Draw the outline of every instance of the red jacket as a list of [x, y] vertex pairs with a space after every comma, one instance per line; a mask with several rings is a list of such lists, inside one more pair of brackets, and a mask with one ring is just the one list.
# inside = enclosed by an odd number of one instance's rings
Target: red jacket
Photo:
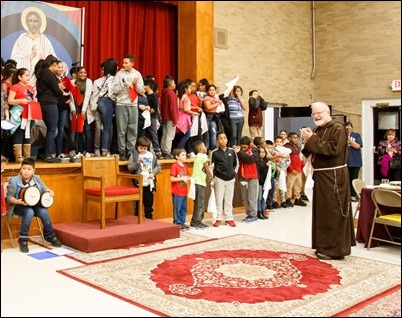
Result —
[[162, 91], [160, 107], [161, 116], [163, 122], [172, 121], [175, 126], [176, 124], [179, 116], [178, 99], [174, 91], [168, 88], [164, 88]]
[[301, 173], [304, 166], [304, 163], [300, 156], [301, 156], [301, 149], [300, 145], [291, 143], [292, 142], [289, 142], [284, 145], [284, 147], [291, 149], [290, 158], [290, 164], [288, 168], [287, 167], [287, 171], [291, 173], [294, 171], [300, 172]]
[[291, 173], [291, 172], [296, 171], [300, 173], [303, 171], [304, 163], [302, 159], [301, 160], [300, 155], [290, 155], [290, 164], [288, 168], [287, 167], [287, 171]]
[[259, 179], [258, 172], [257, 164], [259, 157], [259, 153], [258, 149], [254, 146], [250, 145], [245, 151], [241, 150], [237, 153], [238, 157], [240, 163], [238, 173], [239, 177], [242, 177], [246, 179]]
[[262, 112], [266, 110], [268, 105], [267, 104], [265, 100], [261, 97], [259, 97], [256, 99], [250, 96], [249, 101], [249, 108], [248, 125], [251, 126], [259, 126], [259, 127], [263, 125], [263, 114]]

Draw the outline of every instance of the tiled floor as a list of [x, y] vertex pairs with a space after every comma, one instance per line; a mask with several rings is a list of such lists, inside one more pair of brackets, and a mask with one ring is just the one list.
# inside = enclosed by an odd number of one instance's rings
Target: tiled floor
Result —
[[[7, 248], [6, 243], [2, 242], [3, 251], [1, 255], [1, 317], [142, 317], [157, 317], [157, 315], [135, 306], [57, 273], [56, 270], [79, 266], [83, 264], [62, 256], [44, 260], [37, 260], [20, 252], [18, 248]], [[218, 238], [236, 234], [246, 234], [310, 247], [311, 237], [311, 209], [310, 204], [306, 207], [295, 207], [291, 209], [278, 209], [271, 213], [269, 220], [260, 220], [254, 223], [246, 224], [239, 221], [245, 216], [240, 207], [236, 209], [235, 219], [237, 227], [220, 226], [219, 228], [210, 227], [204, 230], [190, 229], [191, 232], [213, 238]], [[401, 253], [399, 246], [386, 245], [366, 250], [361, 243], [352, 249], [351, 255], [401, 265]], [[30, 252], [42, 252], [45, 248], [30, 244]], [[206, 219], [205, 223], [211, 225], [211, 219]], [[210, 213], [205, 215], [210, 218]]]

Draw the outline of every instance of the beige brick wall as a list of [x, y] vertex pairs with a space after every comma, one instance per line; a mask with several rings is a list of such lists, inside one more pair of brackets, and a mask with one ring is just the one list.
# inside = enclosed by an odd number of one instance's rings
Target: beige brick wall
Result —
[[246, 2], [240, 1], [228, 2], [215, 2], [215, 27], [227, 28], [228, 38], [228, 49], [215, 48], [215, 81], [220, 87], [237, 73], [240, 77], [240, 84], [247, 95], [251, 89], [260, 89], [268, 101], [286, 103], [290, 105], [304, 105], [309, 104], [312, 85], [309, 79], [311, 70], [311, 31], [310, 6], [308, 2], [260, 2], [254, 1]]
[[260, 89], [267, 101], [287, 104], [291, 106], [306, 106], [316, 100], [322, 100], [332, 104], [336, 113], [346, 114], [354, 123], [355, 131], [360, 131], [361, 123], [361, 101], [365, 99], [400, 98], [401, 92], [392, 92], [388, 86], [392, 80], [401, 79], [401, 2], [397, 1], [333, 1], [315, 1], [316, 37], [316, 61], [314, 77], [311, 78], [313, 68], [312, 31], [312, 2], [306, 1], [259, 2], [227, 1], [214, 3], [215, 27], [226, 29], [228, 36], [228, 49], [215, 48], [214, 82], [223, 91], [225, 82], [229, 80], [237, 73], [240, 77], [239, 83], [243, 88], [247, 98], [250, 89]]

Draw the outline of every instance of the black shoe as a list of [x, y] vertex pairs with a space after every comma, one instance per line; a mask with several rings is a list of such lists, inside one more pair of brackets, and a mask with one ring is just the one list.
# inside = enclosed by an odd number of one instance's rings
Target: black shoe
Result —
[[277, 201], [274, 201], [272, 204], [271, 209], [276, 209], [280, 207], [280, 206]]
[[26, 239], [18, 239], [19, 247], [21, 252], [24, 253], [28, 253], [29, 251], [28, 244], [28, 240]]
[[269, 203], [266, 204], [266, 209], [270, 210], [273, 209], [273, 204]]
[[50, 243], [51, 243], [52, 246], [57, 247], [62, 247], [62, 243], [59, 241], [55, 235], [53, 235], [50, 237], [44, 238]]
[[290, 199], [286, 199], [286, 203], [288, 206], [289, 207], [294, 207], [294, 205], [291, 201]]
[[128, 160], [126, 154], [121, 153], [120, 155], [119, 153], [119, 161], [127, 161]]
[[174, 156], [171, 154], [163, 154], [163, 159], [174, 159]]
[[50, 156], [52, 157], [47, 157], [45, 160], [46, 162], [51, 163], [60, 163], [61, 161], [61, 159], [59, 158], [54, 157]]
[[200, 229], [204, 229], [209, 227], [208, 225], [201, 222], [197, 223], [195, 223], [191, 224], [190, 222], [190, 226], [191, 228]]
[[252, 216], [248, 215], [246, 217], [241, 220], [241, 221], [246, 223], [250, 223], [258, 221], [258, 218], [256, 216]]
[[155, 154], [157, 158], [157, 159], [161, 159], [162, 158], [162, 154], [159, 150], [159, 152], [156, 152]]
[[259, 219], [263, 219], [264, 220], [269, 218], [266, 216], [265, 215], [263, 212], [259, 211], [257, 213], [257, 218]]
[[303, 193], [303, 195], [302, 193], [300, 198], [304, 201], [309, 201], [308, 196], [307, 198], [306, 194]]
[[344, 256], [331, 256], [320, 253], [316, 251], [315, 253], [317, 257], [318, 258], [324, 260], [343, 260], [344, 258]]
[[[153, 216], [151, 215], [145, 215], [145, 218], [150, 219], [152, 220], [153, 218]], [[138, 217], [138, 212], [137, 215]]]
[[280, 208], [290, 208], [290, 207], [285, 201], [283, 202], [282, 202], [280, 206], [282, 207]]
[[300, 206], [304, 207], [308, 205], [307, 204], [299, 198], [300, 199], [296, 199], [294, 203], [294, 205]]
[[185, 224], [180, 224], [179, 227], [180, 225], [180, 230], [185, 231], [189, 230], [190, 228], [191, 227]]

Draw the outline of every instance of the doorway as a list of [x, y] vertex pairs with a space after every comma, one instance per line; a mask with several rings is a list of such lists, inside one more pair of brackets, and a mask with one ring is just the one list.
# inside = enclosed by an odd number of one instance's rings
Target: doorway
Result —
[[[366, 184], [373, 185], [377, 183], [380, 178], [379, 175], [379, 168], [377, 164], [378, 156], [374, 153], [374, 149], [383, 138], [385, 132], [384, 127], [381, 123], [379, 125], [379, 118], [386, 118], [392, 113], [398, 113], [398, 124], [397, 135], [400, 141], [401, 133], [400, 125], [401, 113], [401, 99], [379, 99], [375, 100], [362, 100], [362, 133], [363, 145], [362, 150], [363, 162], [362, 177]], [[382, 107], [377, 105], [383, 105], [388, 103], [388, 107]]]

